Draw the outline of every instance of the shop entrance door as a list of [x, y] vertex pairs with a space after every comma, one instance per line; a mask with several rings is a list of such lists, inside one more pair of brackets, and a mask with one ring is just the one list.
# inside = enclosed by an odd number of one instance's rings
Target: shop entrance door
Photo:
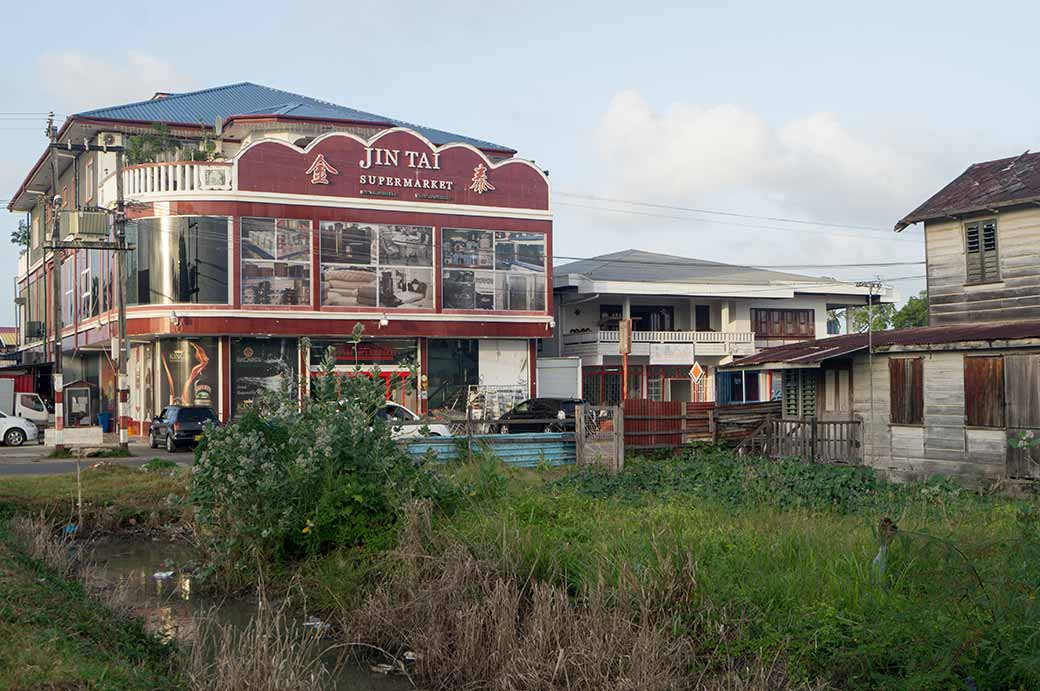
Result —
[[671, 379], [669, 382], [669, 400], [674, 401], [679, 401], [688, 402], [692, 400], [692, 385], [690, 379]]

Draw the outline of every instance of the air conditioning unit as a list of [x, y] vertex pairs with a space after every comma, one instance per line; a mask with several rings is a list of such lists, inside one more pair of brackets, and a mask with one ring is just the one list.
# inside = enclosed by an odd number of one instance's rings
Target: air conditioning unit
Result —
[[97, 135], [96, 144], [99, 146], [124, 146], [124, 136], [122, 133], [108, 132], [102, 132]]
[[45, 337], [44, 328], [44, 323], [41, 321], [27, 321], [25, 324], [25, 339], [30, 340], [43, 338]]
[[109, 234], [109, 214], [105, 212], [91, 211], [61, 211], [60, 223], [62, 233], [64, 237], [91, 239], [95, 240], [107, 238]]

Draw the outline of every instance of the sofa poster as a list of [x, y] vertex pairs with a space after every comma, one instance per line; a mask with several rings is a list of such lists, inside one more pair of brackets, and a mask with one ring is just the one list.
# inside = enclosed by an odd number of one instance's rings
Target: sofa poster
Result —
[[231, 355], [231, 376], [232, 414], [237, 414], [241, 408], [251, 403], [262, 390], [280, 391], [286, 385], [292, 386], [296, 383], [297, 361], [297, 339], [268, 339], [240, 338], [232, 340]]
[[192, 405], [209, 406], [216, 412], [218, 408], [218, 365], [217, 340], [212, 338], [201, 339], [166, 339], [159, 341], [159, 354], [158, 372], [160, 400], [161, 405]]

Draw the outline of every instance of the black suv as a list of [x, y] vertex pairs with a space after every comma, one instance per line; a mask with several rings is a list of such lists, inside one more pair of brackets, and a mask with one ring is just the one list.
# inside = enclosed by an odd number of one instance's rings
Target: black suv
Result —
[[194, 447], [201, 438], [204, 426], [208, 424], [219, 426], [220, 422], [211, 407], [205, 406], [182, 406], [174, 405], [165, 407], [160, 415], [156, 416], [150, 424], [149, 435], [150, 447], [154, 449], [164, 445], [168, 452], [174, 452], [181, 448]]
[[[576, 406], [585, 403], [582, 399], [572, 398], [534, 398], [523, 401], [501, 417], [502, 422], [497, 431], [511, 433], [527, 433], [573, 431], [575, 427], [575, 414]], [[528, 419], [534, 422], [523, 422]]]

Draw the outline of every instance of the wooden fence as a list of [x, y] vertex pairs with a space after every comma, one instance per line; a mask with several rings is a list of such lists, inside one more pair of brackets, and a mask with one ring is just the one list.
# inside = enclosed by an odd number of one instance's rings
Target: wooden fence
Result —
[[624, 444], [626, 448], [635, 449], [676, 448], [690, 441], [702, 440], [711, 441], [711, 412], [716, 406], [712, 403], [693, 403], [674, 401], [656, 401], [641, 399], [628, 399], [623, 402], [624, 428]]
[[699, 441], [736, 446], [749, 436], [771, 416], [780, 416], [780, 402], [737, 404], [718, 406], [713, 403], [703, 403], [668, 401], [650, 401], [638, 399], [624, 400], [625, 446], [632, 449], [675, 448], [687, 443]]
[[827, 421], [814, 418], [802, 419], [777, 418], [769, 421], [768, 433], [764, 443], [766, 453], [773, 458], [797, 457], [809, 462], [834, 463], [855, 463], [861, 460], [860, 421]]
[[781, 416], [781, 403], [777, 401], [742, 404], [734, 404], [715, 407], [713, 423], [713, 441], [727, 446], [739, 447], [769, 420]]

